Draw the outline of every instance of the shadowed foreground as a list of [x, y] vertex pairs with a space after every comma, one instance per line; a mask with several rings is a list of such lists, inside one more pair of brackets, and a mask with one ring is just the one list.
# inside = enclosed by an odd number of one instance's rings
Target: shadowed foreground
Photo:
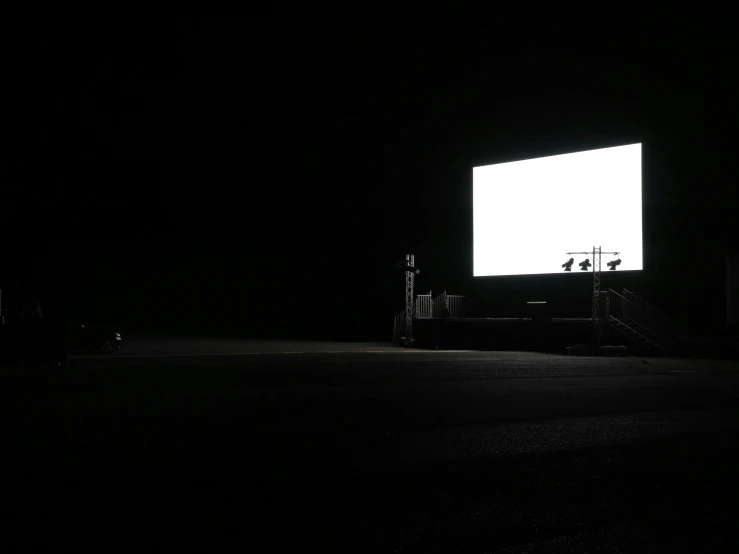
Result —
[[296, 546], [344, 551], [609, 552], [733, 551], [735, 547], [739, 409], [736, 363], [692, 360], [600, 359], [506, 352], [416, 352], [377, 345], [282, 345], [265, 354], [265, 346], [193, 343], [133, 343], [114, 357], [74, 357], [64, 374], [2, 372], [3, 498], [14, 514], [1, 538], [3, 551], [121, 550], [155, 547], [162, 551], [218, 551], [231, 544], [278, 552]]

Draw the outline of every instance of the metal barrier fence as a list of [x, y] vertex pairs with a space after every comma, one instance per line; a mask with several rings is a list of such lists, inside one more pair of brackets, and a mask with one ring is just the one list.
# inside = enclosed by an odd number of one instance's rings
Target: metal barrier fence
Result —
[[433, 299], [433, 317], [444, 317], [445, 309], [449, 312], [448, 316], [452, 318], [461, 318], [465, 316], [465, 297], [460, 295], [449, 295], [445, 291]]
[[639, 308], [638, 314], [643, 318], [645, 323], [655, 327], [661, 328], [668, 332], [677, 334], [677, 326], [673, 320], [663, 312], [651, 304], [646, 301], [640, 296], [626, 289], [622, 289], [622, 295]]
[[[433, 298], [431, 294], [423, 295], [417, 295], [413, 304], [413, 313], [414, 319], [425, 319], [440, 318], [444, 317], [445, 310], [449, 310], [449, 317], [454, 318], [462, 318], [465, 314], [465, 297], [461, 295], [448, 295], [445, 291]], [[396, 342], [406, 334], [406, 314], [404, 309], [395, 315], [393, 327], [393, 341]]]
[[434, 308], [431, 294], [426, 295], [417, 295], [417, 296], [414, 302], [414, 317], [418, 319], [427, 319], [435, 317]]
[[414, 317], [418, 319], [439, 318], [444, 317], [445, 310], [449, 311], [449, 317], [456, 318], [460, 318], [465, 316], [465, 296], [459, 295], [449, 295], [445, 291], [440, 294], [432, 298], [431, 294], [417, 296], [414, 303]]
[[393, 342], [398, 342], [401, 337], [405, 336], [405, 327], [406, 325], [405, 310], [401, 310], [394, 318], [393, 333]]
[[450, 313], [450, 317], [455, 318], [460, 318], [465, 317], [465, 296], [457, 295], [446, 295], [447, 303], [447, 307]]

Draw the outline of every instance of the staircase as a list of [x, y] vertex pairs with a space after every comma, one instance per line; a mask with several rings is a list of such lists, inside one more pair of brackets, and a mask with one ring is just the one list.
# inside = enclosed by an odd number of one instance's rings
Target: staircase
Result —
[[627, 299], [634, 304], [636, 311], [632, 310], [633, 313], [637, 315], [643, 320], [643, 324], [649, 328], [657, 330], [663, 334], [665, 340], [673, 341], [679, 334], [677, 327], [674, 321], [662, 311], [646, 301], [638, 294], [630, 291], [624, 288], [621, 294]]
[[677, 330], [675, 325], [669, 317], [634, 293], [624, 289], [621, 294], [609, 288], [606, 294], [605, 311], [605, 319], [609, 327], [614, 329], [647, 352], [665, 354], [673, 351], [677, 341]]
[[614, 318], [609, 318], [609, 325], [614, 328], [627, 338], [638, 345], [644, 350], [656, 353], [664, 352], [664, 348], [662, 347], [656, 342], [640, 332], [635, 327], [629, 327], [626, 323]]

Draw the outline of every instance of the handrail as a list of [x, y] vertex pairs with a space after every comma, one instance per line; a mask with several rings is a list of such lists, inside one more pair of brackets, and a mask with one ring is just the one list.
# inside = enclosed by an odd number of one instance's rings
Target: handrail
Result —
[[646, 309], [664, 318], [665, 322], [671, 324], [674, 328], [674, 323], [671, 317], [661, 310], [652, 304], [643, 299], [642, 297], [623, 287], [623, 292], [627, 295], [633, 298], [632, 302], [636, 302], [637, 303]]
[[636, 325], [645, 331], [645, 335], [650, 335], [660, 343], [664, 345], [671, 343], [673, 339], [673, 332], [674, 328], [669, 319], [664, 318], [661, 313], [651, 310], [649, 305], [635, 302], [613, 290], [609, 288], [607, 300], [607, 317], [632, 326]]
[[680, 334], [678, 326], [674, 319], [669, 316], [664, 312], [642, 298], [636, 295], [632, 292], [625, 289], [624, 290], [627, 294], [635, 298], [640, 307], [646, 311], [650, 315], [650, 319], [653, 320], [655, 325], [659, 325], [664, 331], [667, 336], [669, 341], [674, 341]]
[[648, 336], [633, 327], [629, 326], [630, 325], [619, 320], [615, 320], [618, 324], [620, 328], [627, 330], [630, 333], [636, 334], [636, 336], [641, 338], [641, 341], [650, 344], [659, 348], [659, 345], [652, 339]]
[[648, 328], [645, 323], [638, 320], [633, 317], [628, 317], [624, 323], [640, 328], [642, 330], [643, 334], [655, 336], [660, 335], [660, 340], [665, 341], [667, 338], [667, 334], [660, 333], [653, 328]]
[[401, 310], [394, 318], [393, 333], [393, 342], [395, 342], [405, 335], [405, 324], [406, 326], [405, 310]]

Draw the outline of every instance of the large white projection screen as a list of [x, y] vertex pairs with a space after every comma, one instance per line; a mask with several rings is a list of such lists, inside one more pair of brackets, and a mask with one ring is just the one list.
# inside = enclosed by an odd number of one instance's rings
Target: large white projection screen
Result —
[[[616, 271], [642, 270], [641, 143], [629, 145], [473, 168], [473, 276], [489, 276], [564, 273], [562, 266], [569, 258], [565, 252], [592, 251], [593, 245], [604, 250], [620, 252], [621, 264]], [[586, 256], [576, 254], [571, 274], [582, 273], [578, 265]], [[608, 271], [607, 262], [613, 260], [614, 256], [602, 255], [602, 271]]]

